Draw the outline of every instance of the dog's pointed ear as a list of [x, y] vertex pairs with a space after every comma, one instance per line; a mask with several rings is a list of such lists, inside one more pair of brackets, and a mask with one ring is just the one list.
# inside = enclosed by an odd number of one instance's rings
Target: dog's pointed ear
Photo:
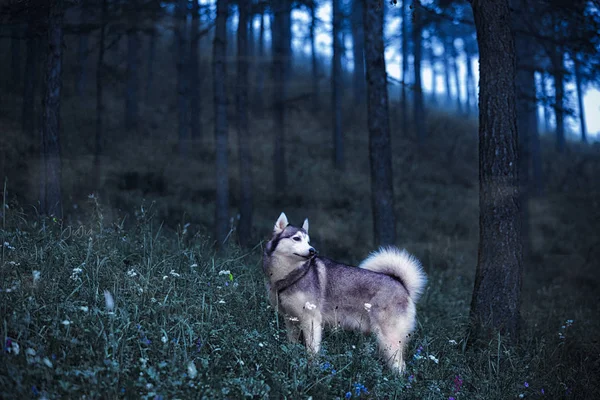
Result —
[[309, 230], [309, 223], [308, 218], [306, 218], [303, 223], [302, 227], [306, 232], [307, 234]]
[[287, 217], [284, 212], [282, 212], [277, 220], [275, 224], [273, 234], [278, 234], [282, 232], [289, 224]]

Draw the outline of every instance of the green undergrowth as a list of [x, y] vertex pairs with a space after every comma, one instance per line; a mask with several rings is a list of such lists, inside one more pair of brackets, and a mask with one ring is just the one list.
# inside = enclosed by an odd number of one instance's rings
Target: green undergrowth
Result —
[[[151, 206], [140, 206], [130, 224], [107, 223], [97, 199], [90, 198], [88, 224], [70, 226], [60, 221], [22, 214], [17, 205], [9, 205], [4, 215], [0, 302], [2, 349], [0, 357], [0, 398], [230, 398], [314, 398], [431, 399], [596, 398], [600, 394], [596, 381], [598, 366], [597, 325], [587, 326], [592, 332], [583, 333], [584, 321], [592, 316], [578, 303], [555, 303], [557, 281], [539, 284], [535, 310], [525, 307], [523, 338], [518, 346], [510, 347], [500, 336], [477, 348], [466, 347], [466, 325], [473, 278], [458, 252], [450, 245], [437, 255], [447, 261], [445, 268], [429, 269], [429, 286], [418, 308], [418, 327], [407, 350], [407, 373], [397, 377], [386, 368], [372, 337], [340, 331], [327, 331], [321, 356], [310, 359], [301, 345], [287, 344], [283, 323], [266, 299], [261, 266], [261, 243], [246, 251], [230, 245], [221, 256], [214, 253], [210, 239], [198, 233], [191, 235], [184, 226], [170, 231], [157, 222]], [[543, 304], [558, 308], [549, 313]]]

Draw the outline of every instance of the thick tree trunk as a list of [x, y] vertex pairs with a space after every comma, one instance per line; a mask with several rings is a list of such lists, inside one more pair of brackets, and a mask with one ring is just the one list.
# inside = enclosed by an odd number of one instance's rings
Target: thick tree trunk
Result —
[[587, 142], [587, 130], [585, 117], [585, 113], [583, 101], [583, 97], [584, 95], [582, 87], [580, 65], [579, 60], [575, 59], [574, 71], [576, 87], [578, 104], [579, 117], [580, 125], [581, 141], [585, 143]]
[[16, 92], [19, 87], [22, 75], [21, 62], [21, 46], [22, 26], [19, 24], [14, 24], [11, 29], [11, 78], [12, 89]]
[[451, 59], [450, 51], [450, 47], [452, 44], [452, 39], [447, 37], [442, 39], [444, 52], [443, 53], [443, 59], [444, 77], [446, 97], [446, 106], [450, 107], [452, 103], [452, 95], [451, 82], [450, 75], [451, 77], [451, 72], [450, 57]]
[[240, 191], [240, 217], [238, 227], [238, 238], [241, 245], [246, 247], [250, 242], [251, 236], [253, 204], [252, 175], [251, 141], [248, 124], [248, 64], [247, 17], [249, 9], [248, 5], [240, 3], [239, 8], [239, 20], [237, 40], [237, 87], [236, 102], [239, 157]]
[[103, 120], [104, 118], [104, 101], [103, 96], [104, 80], [105, 66], [104, 62], [105, 50], [106, 28], [108, 15], [108, 0], [102, 0], [101, 9], [99, 47], [96, 72], [96, 110], [95, 133], [94, 166], [94, 187], [97, 191], [100, 187], [101, 165], [100, 158], [102, 154]]
[[311, 17], [310, 34], [311, 50], [312, 94], [312, 109], [313, 113], [317, 113], [320, 108], [319, 72], [318, 57], [316, 47], [316, 26], [317, 22], [316, 11], [316, 4], [313, 0], [310, 7]]
[[355, 106], [363, 104], [366, 88], [364, 56], [364, 31], [363, 16], [364, 0], [352, 0], [352, 33], [353, 47], [354, 69], [353, 77], [354, 99]]
[[[177, 45], [177, 98], [178, 120], [178, 151], [181, 156], [187, 156], [188, 133], [189, 121], [189, 112], [188, 95], [189, 93], [187, 71], [186, 71], [188, 52], [188, 48], [187, 39], [188, 35], [187, 22], [187, 0], [179, 0], [177, 7], [176, 35]], [[222, 39], [226, 42], [226, 36]]]
[[289, 60], [290, 19], [291, 7], [289, 0], [273, 0], [272, 2], [274, 15], [272, 25], [273, 51], [274, 109], [275, 118], [273, 164], [275, 193], [279, 194], [284, 192], [287, 186], [287, 181], [284, 139], [285, 137], [285, 101], [287, 90], [287, 83]]
[[263, 98], [265, 75], [265, 71], [267, 64], [265, 61], [264, 40], [265, 30], [265, 25], [264, 21], [266, 17], [263, 11], [260, 15], [260, 23], [258, 43], [257, 66], [256, 88], [254, 94], [254, 110], [260, 118], [264, 113], [264, 96]]
[[479, 101], [480, 107], [479, 122], [480, 238], [478, 259], [471, 308], [471, 330], [474, 338], [489, 338], [490, 328], [509, 335], [513, 341], [518, 335], [522, 265], [521, 242], [521, 222], [519, 210], [518, 165], [518, 138], [516, 122], [516, 109], [515, 76], [516, 70], [514, 44], [510, 24], [511, 16], [508, 0], [495, 1], [473, 0], [472, 4], [480, 55], [480, 86]]
[[199, 3], [197, 0], [192, 2], [192, 10], [191, 43], [189, 63], [190, 85], [190, 127], [192, 140], [197, 141], [201, 136], [202, 130], [201, 117], [200, 94], [200, 72], [199, 55], [200, 25], [199, 16], [200, 10]]
[[21, 117], [22, 121], [22, 132], [30, 138], [34, 138], [35, 122], [35, 95], [37, 83], [38, 69], [37, 63], [38, 55], [38, 39], [35, 33], [33, 25], [30, 25], [28, 32], [26, 52], [26, 59], [23, 94], [22, 113]]
[[154, 73], [154, 62], [156, 51], [156, 27], [152, 26], [149, 37], [149, 46], [147, 64], [147, 71], [145, 93], [146, 91], [146, 101], [149, 101], [152, 97], [152, 88]]
[[342, 87], [342, 65], [341, 61], [343, 49], [340, 37], [341, 19], [340, 0], [332, 0], [333, 14], [333, 38], [332, 42], [333, 48], [333, 53], [331, 79], [332, 89], [332, 126], [333, 160], [334, 167], [339, 170], [344, 170], [344, 143], [342, 129], [342, 113], [341, 109]]
[[416, 129], [418, 142], [422, 144], [426, 141], [425, 120], [425, 110], [421, 78], [422, 39], [422, 14], [423, 12], [421, 2], [420, 0], [413, 0], [413, 26], [412, 35], [414, 51], [414, 60], [413, 64], [414, 72], [414, 105], [413, 110], [414, 121]]
[[43, 168], [43, 174], [41, 208], [42, 213], [62, 219], [61, 184], [61, 157], [59, 136], [60, 132], [60, 105], [62, 85], [62, 74], [63, 24], [64, 9], [62, 0], [55, 0], [51, 2], [48, 23], [48, 50], [45, 68], [45, 91], [43, 99], [43, 112], [41, 133]]
[[218, 247], [222, 247], [229, 233], [229, 184], [228, 161], [228, 130], [227, 107], [228, 103], [226, 89], [226, 61], [227, 31], [226, 27], [228, 8], [228, 0], [217, 0], [217, 14], [213, 50], [213, 86], [214, 94], [216, 159], [215, 164], [216, 188], [215, 211], [215, 238]]
[[139, 68], [139, 56], [140, 40], [137, 26], [138, 10], [138, 5], [137, 0], [131, 0], [131, 6], [127, 11], [129, 14], [129, 28], [127, 32], [127, 56], [126, 79], [125, 108], [125, 129], [128, 131], [135, 131], [137, 128], [139, 116], [138, 98], [139, 84], [138, 74]]
[[559, 153], [564, 152], [565, 146], [564, 112], [564, 55], [561, 49], [556, 49], [553, 55], [552, 60], [553, 71], [555, 91], [554, 107], [556, 123], [556, 148]]
[[401, 9], [401, 37], [402, 35], [401, 44], [401, 84], [401, 109], [402, 123], [406, 125], [408, 122], [408, 106], [407, 89], [408, 81], [407, 83], [408, 75], [408, 28], [409, 20], [407, 10], [407, 4], [408, 0], [402, 0]]
[[384, 21], [383, 14], [383, 8], [379, 0], [366, 0], [364, 15], [365, 33], [365, 45], [367, 88], [367, 106], [369, 137], [369, 147], [371, 182], [371, 192], [374, 228], [374, 240], [376, 245], [389, 245], [394, 244], [396, 239], [391, 153], [386, 66], [384, 55], [383, 28]]
[[[86, 69], [86, 65], [89, 49], [89, 34], [86, 32], [81, 32], [79, 35], [78, 50], [77, 48], [78, 59], [76, 75], [76, 91], [78, 96], [82, 97], [85, 91]], [[89, 20], [88, 15], [90, 10], [87, 8], [88, 2], [86, 1], [81, 1], [80, 8], [80, 22], [85, 25]]]
[[463, 112], [461, 96], [461, 82], [459, 73], [458, 62], [458, 52], [454, 44], [455, 43], [450, 43], [452, 57], [451, 62], [452, 70], [454, 77], [455, 86], [456, 98], [457, 111], [459, 115], [464, 113]]

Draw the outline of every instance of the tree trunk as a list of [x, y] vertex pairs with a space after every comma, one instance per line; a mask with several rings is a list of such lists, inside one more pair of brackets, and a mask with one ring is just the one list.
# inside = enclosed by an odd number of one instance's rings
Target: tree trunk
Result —
[[62, 85], [62, 74], [63, 24], [64, 9], [62, 0], [54, 0], [50, 5], [48, 24], [48, 50], [45, 68], [45, 91], [43, 99], [43, 112], [41, 132], [42, 140], [42, 158], [44, 163], [42, 188], [41, 211], [47, 215], [62, 218], [61, 187], [61, 162], [59, 134], [60, 130], [60, 104]]
[[518, 140], [516, 121], [516, 109], [515, 76], [516, 70], [514, 44], [510, 25], [505, 22], [511, 20], [508, 0], [493, 1], [473, 0], [472, 4], [480, 55], [479, 131], [480, 229], [479, 251], [471, 309], [471, 331], [474, 338], [489, 339], [490, 329], [498, 330], [502, 333], [509, 334], [511, 340], [516, 340], [518, 332], [522, 265], [521, 242], [521, 222], [519, 213]]
[[275, 193], [279, 194], [284, 192], [287, 186], [287, 176], [286, 171], [284, 137], [285, 139], [285, 101], [287, 90], [287, 83], [289, 60], [290, 17], [291, 7], [289, 0], [272, 0], [274, 17], [272, 23], [273, 53], [274, 109], [275, 118], [273, 166]]
[[436, 62], [436, 58], [433, 46], [434, 46], [432, 37], [430, 38], [429, 53], [429, 57], [431, 72], [431, 104], [435, 106], [437, 103], [437, 77]]
[[476, 100], [474, 78], [472, 64], [472, 57], [471, 53], [467, 50], [467, 46], [465, 46], [465, 53], [466, 75], [466, 89], [465, 112], [468, 117], [473, 113], [471, 108]]
[[[77, 52], [78, 56], [78, 61], [76, 75], [76, 90], [79, 97], [83, 96], [85, 90], [86, 66], [89, 48], [89, 34], [86, 32], [80, 32], [79, 37], [78, 48]], [[88, 15], [89, 11], [87, 7], [87, 1], [81, 1], [80, 8], [80, 22], [85, 25], [89, 20]]]
[[551, 131], [550, 124], [550, 109], [548, 105], [549, 99], [547, 88], [547, 75], [544, 71], [539, 75], [541, 75], [541, 88], [543, 100], [543, 110], [544, 128], [544, 132], [547, 133]]
[[[187, 156], [187, 148], [189, 120], [188, 94], [189, 92], [187, 75], [186, 71], [188, 52], [187, 35], [188, 37], [187, 22], [187, 0], [179, 0], [177, 6], [176, 37], [178, 50], [177, 55], [177, 85], [178, 133], [178, 151], [181, 156]], [[226, 42], [226, 36], [222, 39]]]
[[24, 81], [22, 111], [22, 132], [30, 138], [34, 138], [35, 122], [35, 94], [36, 90], [38, 73], [37, 69], [38, 49], [38, 39], [35, 33], [34, 26], [30, 23], [27, 40], [26, 51], [26, 59]]
[[226, 27], [228, 10], [228, 0], [217, 0], [217, 14], [213, 50], [213, 86], [214, 94], [216, 159], [215, 164], [216, 188], [215, 211], [215, 237], [218, 248], [222, 247], [229, 233], [229, 185], [228, 162], [228, 128], [227, 109], [228, 103], [225, 83], [226, 79], [226, 61], [227, 31]]
[[402, 122], [405, 126], [408, 122], [408, 101], [407, 97], [408, 59], [408, 28], [409, 20], [407, 10], [407, 4], [408, 0], [402, 0], [401, 9], [401, 37], [402, 35], [401, 44], [402, 50], [401, 61], [401, 108]]
[[156, 29], [153, 25], [150, 30], [149, 41], [149, 46], [147, 64], [147, 69], [146, 86], [145, 90], [146, 94], [146, 101], [149, 102], [152, 97], [152, 87], [154, 71], [154, 62], [156, 51]]
[[318, 56], [316, 48], [316, 26], [317, 22], [316, 11], [316, 3], [313, 1], [310, 8], [311, 18], [310, 32], [311, 52], [311, 60], [312, 82], [312, 109], [313, 113], [317, 113], [320, 108], [319, 74]]
[[364, 56], [364, 31], [363, 16], [364, 0], [352, 0], [352, 33], [353, 47], [354, 69], [353, 77], [354, 97], [354, 101], [355, 105], [359, 105], [363, 104], [366, 87]]
[[94, 162], [94, 189], [98, 191], [100, 187], [101, 165], [100, 158], [102, 154], [103, 120], [104, 109], [103, 95], [105, 66], [104, 62], [105, 50], [106, 29], [108, 13], [108, 0], [102, 0], [101, 9], [99, 47], [96, 72], [96, 108], [95, 139]]
[[580, 125], [581, 141], [585, 143], [587, 142], [587, 132], [583, 99], [584, 94], [582, 87], [580, 65], [579, 61], [575, 57], [574, 67], [574, 71], [576, 87], [578, 104], [579, 116]]
[[265, 20], [264, 9], [260, 15], [260, 23], [258, 43], [257, 66], [256, 88], [254, 94], [254, 109], [259, 117], [262, 117], [264, 113], [264, 96], [263, 98], [265, 75], [265, 71], [267, 64], [265, 61], [264, 40], [265, 27], [264, 20]]
[[388, 106], [387, 75], [384, 54], [383, 29], [384, 22], [383, 13], [383, 6], [379, 0], [366, 0], [364, 15], [365, 33], [365, 45], [367, 88], [367, 107], [369, 138], [369, 147], [371, 182], [371, 192], [374, 228], [374, 239], [376, 245], [390, 245], [395, 243], [395, 223], [390, 134]]
[[11, 64], [12, 88], [15, 92], [18, 90], [22, 75], [21, 64], [21, 46], [22, 26], [19, 24], [13, 24], [11, 31]]
[[138, 4], [137, 0], [131, 0], [130, 4], [131, 6], [127, 11], [129, 14], [129, 27], [127, 31], [127, 56], [126, 79], [125, 108], [125, 129], [128, 131], [135, 131], [137, 128], [139, 115], [138, 98], [139, 78], [138, 80], [139, 60], [139, 54], [140, 42], [138, 34], [137, 21], [138, 16], [137, 14]]
[[444, 75], [446, 98], [446, 106], [450, 107], [452, 103], [452, 95], [450, 75], [451, 75], [450, 58], [451, 58], [450, 51], [450, 47], [452, 44], [452, 39], [448, 37], [444, 37], [446, 38], [442, 38], [444, 51], [443, 54], [443, 61]]
[[199, 16], [200, 8], [198, 0], [192, 2], [192, 10], [191, 43], [189, 64], [190, 82], [190, 120], [191, 138], [195, 141], [201, 137], [202, 124], [201, 126], [200, 85], [199, 42], [200, 38], [199, 33], [200, 25]]
[[237, 40], [237, 93], [236, 97], [237, 103], [237, 123], [239, 151], [240, 197], [240, 217], [238, 227], [238, 239], [241, 245], [245, 247], [251, 243], [252, 214], [253, 208], [252, 174], [251, 141], [248, 124], [248, 42], [247, 38], [248, 32], [247, 25], [248, 5], [243, 3], [239, 3], [239, 20]]
[[414, 59], [413, 63], [414, 73], [414, 104], [413, 111], [415, 125], [419, 144], [423, 144], [426, 140], [425, 121], [425, 112], [423, 94], [421, 79], [422, 37], [422, 6], [420, 0], [413, 0], [413, 26], [412, 35], [414, 51]]
[[461, 82], [459, 73], [458, 62], [458, 52], [454, 44], [455, 43], [450, 43], [452, 57], [451, 62], [452, 70], [454, 77], [456, 97], [457, 111], [459, 115], [463, 113], [461, 95]]
[[565, 146], [564, 114], [564, 55], [561, 49], [556, 49], [553, 55], [552, 60], [554, 80], [555, 92], [554, 106], [556, 123], [556, 148], [559, 153], [564, 152]]
[[333, 38], [332, 42], [333, 48], [332, 71], [331, 75], [332, 93], [332, 106], [333, 160], [334, 167], [339, 170], [344, 170], [344, 145], [342, 129], [342, 114], [341, 109], [342, 87], [342, 57], [343, 47], [340, 38], [341, 19], [340, 0], [332, 0], [333, 16], [332, 22], [333, 26]]

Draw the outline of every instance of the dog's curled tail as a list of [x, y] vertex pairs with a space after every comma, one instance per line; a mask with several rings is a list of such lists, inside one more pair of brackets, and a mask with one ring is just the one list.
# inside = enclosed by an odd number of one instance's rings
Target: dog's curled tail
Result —
[[424, 289], [427, 281], [426, 275], [419, 261], [405, 250], [401, 250], [393, 246], [383, 247], [369, 255], [358, 267], [388, 275], [400, 280], [408, 291], [409, 295], [414, 302], [418, 300]]

